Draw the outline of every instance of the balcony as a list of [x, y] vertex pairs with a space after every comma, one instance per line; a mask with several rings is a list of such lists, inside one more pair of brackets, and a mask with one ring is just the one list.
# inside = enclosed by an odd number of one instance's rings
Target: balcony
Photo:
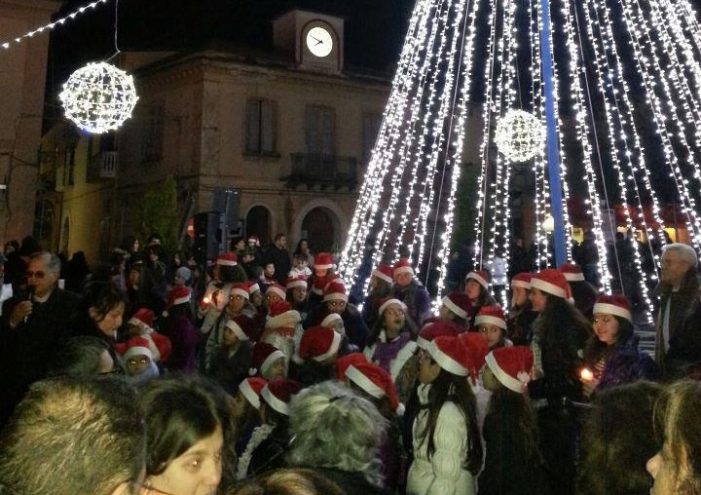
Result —
[[317, 186], [322, 190], [332, 188], [336, 191], [346, 187], [350, 191], [357, 189], [357, 160], [352, 157], [342, 157], [327, 155], [297, 153], [291, 155], [291, 174], [280, 179], [292, 190], [302, 185], [310, 189]]
[[115, 179], [118, 165], [118, 151], [102, 151], [92, 157], [88, 165], [86, 177], [86, 181], [90, 183], [104, 180]]

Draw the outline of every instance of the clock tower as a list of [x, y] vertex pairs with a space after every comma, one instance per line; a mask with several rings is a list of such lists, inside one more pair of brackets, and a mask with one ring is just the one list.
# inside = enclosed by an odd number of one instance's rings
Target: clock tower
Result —
[[292, 56], [295, 64], [299, 69], [317, 72], [340, 73], [343, 69], [343, 34], [344, 22], [341, 18], [298, 9], [294, 9], [279, 17], [273, 21], [273, 33], [274, 45], [277, 50], [285, 52]]

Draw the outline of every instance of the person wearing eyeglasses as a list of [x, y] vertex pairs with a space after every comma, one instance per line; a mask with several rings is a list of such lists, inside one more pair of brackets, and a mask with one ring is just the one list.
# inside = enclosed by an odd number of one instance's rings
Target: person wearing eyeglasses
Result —
[[46, 376], [48, 366], [57, 349], [72, 336], [72, 324], [76, 317], [79, 299], [76, 294], [58, 288], [57, 283], [60, 275], [61, 263], [57, 255], [47, 252], [40, 252], [30, 257], [25, 274], [27, 285], [27, 292], [16, 296], [6, 301], [3, 306], [3, 312], [0, 328], [0, 375], [2, 382], [0, 389], [0, 425], [5, 421], [32, 383]]

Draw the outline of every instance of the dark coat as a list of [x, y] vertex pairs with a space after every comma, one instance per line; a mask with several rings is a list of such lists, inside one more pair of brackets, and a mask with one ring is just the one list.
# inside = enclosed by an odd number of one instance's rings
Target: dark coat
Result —
[[265, 440], [253, 450], [248, 468], [247, 476], [252, 476], [257, 475], [270, 470], [285, 467], [285, 455], [291, 441], [291, 437], [288, 425], [278, 425], [272, 431]]
[[238, 345], [236, 350], [231, 355], [230, 348], [223, 346], [217, 346], [212, 355], [209, 369], [207, 374], [221, 385], [225, 390], [231, 394], [237, 393], [239, 383], [249, 375], [249, 370], [252, 366], [251, 350], [252, 346], [250, 342], [246, 341], [241, 341]]
[[678, 379], [689, 375], [693, 369], [697, 369], [701, 364], [701, 305], [697, 302], [694, 308], [671, 338], [669, 344], [669, 349], [664, 360], [664, 365], [666, 376], [671, 379]]
[[171, 352], [167, 360], [164, 364], [167, 369], [173, 371], [181, 371], [185, 373], [195, 373], [197, 365], [196, 354], [197, 346], [200, 336], [199, 332], [187, 316], [180, 317], [169, 315], [165, 321], [160, 332], [171, 340], [172, 348]]
[[656, 362], [662, 367], [665, 363], [666, 345], [663, 341], [663, 334], [662, 327], [666, 305], [669, 300], [671, 300], [671, 305], [669, 319], [669, 333], [670, 341], [674, 338], [677, 329], [681, 327], [688, 316], [694, 309], [699, 297], [699, 283], [696, 274], [694, 270], [689, 270], [682, 283], [678, 291], [673, 291], [670, 286], [661, 284], [656, 291], [660, 298], [659, 312], [657, 321], [655, 357]]
[[520, 309], [512, 309], [510, 316], [507, 321], [507, 330], [508, 338], [512, 341], [513, 345], [530, 345], [533, 337], [533, 323], [539, 314], [532, 310], [529, 305]]
[[525, 440], [517, 434], [520, 428], [518, 424], [519, 419], [505, 411], [488, 412], [481, 432], [485, 443], [486, 455], [484, 469], [478, 478], [479, 495], [521, 495], [540, 494], [547, 495], [551, 492], [543, 461], [539, 459], [526, 459], [526, 451]]
[[77, 317], [79, 296], [71, 292], [55, 288], [45, 303], [34, 303], [33, 310], [25, 322], [21, 322], [15, 328], [11, 328], [9, 322], [10, 314], [15, 305], [23, 300], [17, 296], [4, 302], [0, 329], [0, 424], [6, 419], [32, 383], [45, 377], [50, 363], [58, 347], [73, 335], [73, 325]]
[[388, 493], [368, 482], [361, 473], [349, 472], [331, 468], [321, 467], [306, 467], [304, 468], [312, 469], [335, 483], [344, 491], [346, 495], [385, 495]]
[[284, 248], [280, 249], [274, 244], [272, 244], [267, 251], [264, 258], [266, 263], [273, 263], [275, 267], [275, 272], [274, 277], [279, 283], [284, 285], [291, 267], [291, 264], [289, 252]]
[[605, 359], [605, 363], [603, 372], [596, 390], [599, 391], [608, 387], [630, 383], [642, 379], [646, 379], [653, 380], [659, 378], [659, 370], [653, 359], [649, 356], [639, 351], [638, 346], [638, 340], [637, 336], [633, 336], [625, 342], [615, 346], [608, 354]]

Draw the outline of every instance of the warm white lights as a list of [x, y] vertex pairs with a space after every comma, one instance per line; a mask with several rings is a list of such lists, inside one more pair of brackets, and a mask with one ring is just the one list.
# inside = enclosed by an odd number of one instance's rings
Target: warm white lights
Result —
[[129, 118], [138, 99], [134, 85], [133, 77], [121, 70], [107, 63], [90, 63], [74, 72], [65, 84], [60, 96], [65, 112], [65, 116], [82, 129], [92, 133], [100, 134], [119, 128], [125, 120]]
[[509, 110], [498, 122], [494, 140], [500, 152], [509, 160], [513, 162], [524, 162], [543, 152], [545, 140], [545, 129], [542, 123], [533, 114], [520, 110]]

